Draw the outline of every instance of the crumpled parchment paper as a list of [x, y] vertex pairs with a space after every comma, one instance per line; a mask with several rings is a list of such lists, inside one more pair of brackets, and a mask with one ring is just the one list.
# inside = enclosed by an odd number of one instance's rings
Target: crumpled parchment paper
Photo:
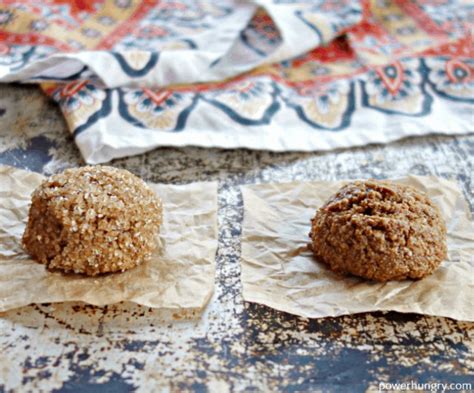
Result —
[[315, 318], [384, 310], [442, 316], [465, 321], [474, 321], [474, 229], [468, 205], [458, 186], [453, 182], [440, 178], [411, 176], [396, 181], [411, 185], [427, 193], [440, 208], [447, 224], [449, 257], [432, 275], [418, 281], [396, 281], [385, 283], [372, 282], [354, 277], [344, 277], [337, 275], [315, 260], [307, 247], [309, 240], [310, 220], [321, 205], [346, 182], [342, 181], [333, 182], [321, 181], [301, 183], [247, 185], [242, 188], [244, 203], [244, 217], [242, 239], [242, 276], [244, 300], [263, 304], [276, 309], [304, 317]]
[[149, 307], [182, 311], [199, 311], [206, 305], [212, 294], [214, 285], [215, 257], [217, 246], [217, 182], [204, 182], [178, 186], [174, 185], [149, 184], [161, 198], [164, 206], [164, 220], [159, 238], [162, 247], [157, 250], [150, 261], [129, 271], [96, 277], [50, 272], [42, 265], [33, 261], [21, 248], [21, 238], [26, 224], [31, 192], [45, 177], [35, 173], [0, 165], [0, 312], [33, 303], [80, 301], [95, 305], [104, 305], [125, 301], [129, 301]]

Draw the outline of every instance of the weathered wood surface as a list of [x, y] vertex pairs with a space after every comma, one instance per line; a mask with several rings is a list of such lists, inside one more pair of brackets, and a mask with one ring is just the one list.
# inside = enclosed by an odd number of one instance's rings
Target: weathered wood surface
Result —
[[[245, 183], [321, 179], [398, 177], [408, 174], [435, 175], [458, 180], [473, 208], [474, 136], [415, 138], [383, 146], [375, 146], [325, 153], [278, 153], [189, 148], [178, 149], [164, 148], [140, 156], [113, 161], [112, 165], [128, 169], [149, 181], [179, 183], [201, 180], [219, 180], [219, 246], [217, 256], [216, 291], [204, 315], [194, 320], [180, 320], [153, 310], [128, 304], [100, 308], [78, 304], [35, 305], [0, 314], [0, 391], [76, 391], [80, 392], [165, 391], [225, 392], [230, 391], [357, 391], [377, 390], [380, 382], [457, 383], [473, 382], [473, 324], [458, 322], [447, 319], [395, 313], [380, 313], [316, 320], [302, 319], [257, 305], [242, 302], [239, 265], [242, 200], [238, 186]], [[67, 167], [83, 164], [57, 107], [32, 86], [4, 86], [0, 87], [0, 163], [50, 174]]]

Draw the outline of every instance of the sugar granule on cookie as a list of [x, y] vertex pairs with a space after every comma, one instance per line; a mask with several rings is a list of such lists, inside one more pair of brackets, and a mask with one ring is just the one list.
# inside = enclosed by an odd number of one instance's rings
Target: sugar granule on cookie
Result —
[[99, 274], [129, 270], [147, 260], [156, 246], [156, 239], [162, 220], [162, 204], [160, 199], [143, 181], [128, 171], [106, 166], [87, 166], [67, 170], [46, 180], [33, 192], [27, 225], [22, 240], [25, 250], [38, 262], [44, 264], [50, 269], [58, 269], [68, 272], [81, 273], [92, 276]]

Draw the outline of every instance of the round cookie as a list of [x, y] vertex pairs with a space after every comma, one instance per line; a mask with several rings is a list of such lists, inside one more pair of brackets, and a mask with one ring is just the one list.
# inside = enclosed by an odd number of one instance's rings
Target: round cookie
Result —
[[128, 171], [106, 166], [88, 166], [80, 168], [69, 169], [44, 181], [33, 193], [27, 226], [23, 236], [23, 246], [32, 257], [49, 268], [90, 275], [128, 270], [148, 259], [156, 245], [156, 236], [162, 221], [162, 203], [153, 191], [140, 179]]
[[427, 196], [411, 187], [386, 181], [369, 180], [350, 183], [343, 187], [320, 208], [312, 220], [311, 236], [313, 253], [318, 260], [328, 265], [331, 270], [340, 273], [347, 273], [368, 279], [380, 281], [411, 279], [420, 279], [432, 273], [447, 256], [446, 235], [446, 227], [439, 210]]

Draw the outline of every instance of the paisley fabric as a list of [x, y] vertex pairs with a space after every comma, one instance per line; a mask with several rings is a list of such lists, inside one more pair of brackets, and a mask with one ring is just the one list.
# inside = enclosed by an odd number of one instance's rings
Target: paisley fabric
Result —
[[38, 83], [46, 93], [60, 105], [75, 140], [87, 162], [98, 163], [164, 146], [194, 145], [208, 147], [268, 149], [278, 151], [298, 150], [313, 151], [387, 142], [404, 137], [432, 133], [459, 134], [473, 132], [472, 119], [474, 99], [474, 51], [471, 36], [474, 6], [469, 0], [257, 0], [245, 2], [237, 0], [48, 0], [39, 2], [28, 0], [0, 0], [0, 81]]

